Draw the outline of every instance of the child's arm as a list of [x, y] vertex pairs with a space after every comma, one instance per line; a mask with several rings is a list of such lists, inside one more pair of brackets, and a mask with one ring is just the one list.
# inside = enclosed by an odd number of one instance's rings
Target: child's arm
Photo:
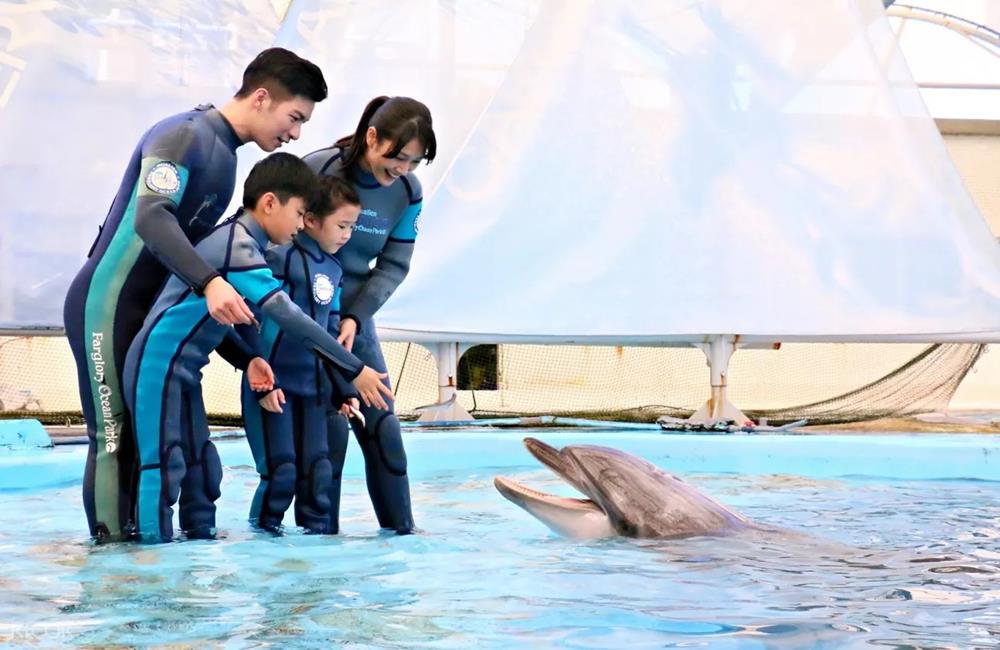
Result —
[[228, 331], [224, 340], [217, 346], [215, 351], [228, 363], [238, 370], [245, 371], [253, 359], [262, 356], [258, 351], [260, 347], [258, 343], [250, 341], [251, 332], [256, 333], [256, 329], [252, 326], [240, 325]]
[[343, 345], [348, 351], [352, 351], [354, 339], [359, 328], [355, 317], [349, 317], [346, 322], [354, 324], [354, 328], [343, 329], [342, 326], [345, 321], [341, 320], [341, 310], [342, 283], [338, 283], [338, 286], [335, 292], [327, 325], [327, 331]]
[[255, 326], [238, 325], [227, 333], [226, 338], [216, 347], [216, 352], [233, 367], [244, 372], [251, 389], [259, 393], [274, 391], [278, 389], [273, 371], [260, 352], [261, 347], [258, 333]]

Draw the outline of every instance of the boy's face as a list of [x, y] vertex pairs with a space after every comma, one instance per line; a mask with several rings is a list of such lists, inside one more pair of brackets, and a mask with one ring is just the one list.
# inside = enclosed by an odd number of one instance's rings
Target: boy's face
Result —
[[304, 199], [292, 196], [287, 202], [282, 203], [275, 194], [269, 192], [264, 194], [259, 201], [257, 213], [261, 216], [259, 221], [267, 234], [270, 241], [276, 244], [285, 244], [291, 242], [294, 235], [302, 229], [306, 206]]
[[351, 236], [360, 213], [361, 206], [352, 204], [343, 204], [321, 221], [311, 214], [306, 215], [304, 231], [312, 237], [324, 251], [330, 254], [335, 253], [347, 243]]
[[300, 137], [302, 125], [311, 118], [315, 103], [311, 100], [298, 95], [279, 101], [264, 88], [255, 91], [253, 121], [250, 127], [251, 138], [264, 152], [272, 152], [287, 143]]

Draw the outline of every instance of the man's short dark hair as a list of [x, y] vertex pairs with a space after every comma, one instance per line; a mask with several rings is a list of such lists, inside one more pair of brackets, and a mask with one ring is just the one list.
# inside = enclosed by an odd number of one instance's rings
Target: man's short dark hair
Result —
[[318, 178], [308, 165], [295, 155], [284, 152], [277, 152], [270, 155], [255, 164], [251, 170], [244, 184], [243, 207], [247, 209], [254, 209], [262, 196], [268, 192], [274, 193], [283, 204], [293, 197], [302, 198], [307, 206], [315, 202]]
[[345, 204], [360, 206], [362, 202], [357, 191], [350, 183], [339, 177], [333, 176], [321, 176], [319, 180], [315, 199], [310, 207], [310, 212], [321, 222], [328, 216]]
[[247, 97], [258, 88], [265, 88], [273, 95], [281, 100], [289, 99], [294, 96], [300, 96], [319, 103], [328, 96], [327, 84], [319, 67], [313, 63], [284, 48], [276, 47], [262, 51], [245, 69], [242, 84], [235, 96], [239, 98]]

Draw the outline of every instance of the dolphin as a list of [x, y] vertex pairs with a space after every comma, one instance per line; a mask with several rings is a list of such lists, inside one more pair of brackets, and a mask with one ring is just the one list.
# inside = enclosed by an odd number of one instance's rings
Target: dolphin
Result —
[[617, 536], [670, 539], [700, 536], [727, 535], [760, 527], [705, 495], [689, 484], [646, 461], [616, 449], [590, 445], [572, 445], [558, 449], [531, 437], [523, 439], [525, 446], [532, 455], [588, 498], [568, 498], [542, 493], [506, 477], [496, 476], [493, 483], [501, 495], [530, 513], [555, 532], [569, 537], [584, 539]]

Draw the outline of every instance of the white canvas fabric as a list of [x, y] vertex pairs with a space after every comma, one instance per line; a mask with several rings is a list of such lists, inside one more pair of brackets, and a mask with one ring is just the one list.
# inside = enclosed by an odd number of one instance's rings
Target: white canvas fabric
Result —
[[[878, 0], [836, 0], [805, 5], [778, 0], [623, 2], [612, 0], [525, 0], [508, 3], [294, 1], [280, 26], [268, 1], [209, 3], [173, 0], [117, 13], [106, 8], [15, 5], [0, 15], [0, 50], [0, 176], [0, 328], [59, 327], [64, 294], [101, 222], [136, 140], [157, 119], [206, 101], [222, 104], [238, 85], [241, 70], [257, 51], [272, 44], [288, 46], [322, 66], [332, 92], [291, 150], [302, 155], [352, 131], [366, 101], [378, 94], [411, 95], [431, 106], [439, 139], [438, 160], [418, 171], [427, 195], [410, 276], [377, 315], [388, 336], [423, 340], [684, 343], [723, 333], [749, 340], [1000, 341], [1000, 249], [968, 195], [920, 98]], [[252, 145], [241, 149], [242, 171], [262, 155]]]

